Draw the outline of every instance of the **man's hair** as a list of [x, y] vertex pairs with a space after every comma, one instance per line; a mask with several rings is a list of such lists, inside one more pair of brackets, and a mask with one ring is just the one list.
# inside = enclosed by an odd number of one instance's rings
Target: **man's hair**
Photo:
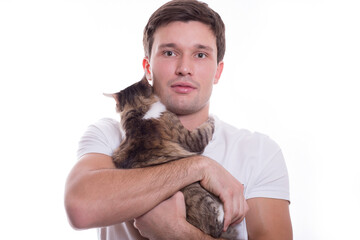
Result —
[[174, 0], [167, 3], [162, 6], [151, 15], [146, 26], [144, 30], [143, 41], [145, 56], [151, 57], [152, 46], [154, 41], [154, 34], [159, 27], [164, 26], [172, 22], [177, 21], [185, 22], [192, 21], [197, 21], [205, 24], [209, 26], [213, 33], [216, 38], [217, 54], [217, 61], [218, 63], [223, 60], [225, 52], [225, 26], [221, 18], [218, 13], [211, 9], [206, 3], [200, 2], [196, 0]]

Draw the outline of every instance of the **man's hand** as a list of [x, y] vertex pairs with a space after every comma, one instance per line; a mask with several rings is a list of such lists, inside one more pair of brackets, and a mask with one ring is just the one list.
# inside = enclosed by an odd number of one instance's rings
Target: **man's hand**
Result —
[[224, 230], [225, 232], [230, 225], [235, 225], [241, 222], [244, 218], [249, 209], [246, 201], [244, 195], [244, 188], [242, 184], [235, 178], [225, 169], [221, 165], [214, 161], [206, 161], [209, 165], [204, 173], [204, 176], [200, 183], [206, 189], [219, 197], [222, 202], [223, 202], [225, 215], [224, 216]]
[[135, 219], [134, 225], [139, 231], [142, 236], [151, 240], [174, 239], [178, 239], [180, 235], [184, 233], [183, 227], [188, 224], [186, 221], [186, 210], [183, 193], [177, 192], [170, 198], [164, 201], [154, 208], [147, 213], [138, 218]]
[[170, 198], [164, 201], [154, 208], [147, 213], [138, 218], [135, 219], [134, 224], [135, 228], [137, 228], [142, 236], [148, 239], [153, 240], [166, 240], [170, 239], [175, 240], [179, 239], [180, 240], [184, 239], [191, 240], [213, 240], [215, 239], [206, 234], [186, 221], [186, 208], [183, 193], [179, 191]]

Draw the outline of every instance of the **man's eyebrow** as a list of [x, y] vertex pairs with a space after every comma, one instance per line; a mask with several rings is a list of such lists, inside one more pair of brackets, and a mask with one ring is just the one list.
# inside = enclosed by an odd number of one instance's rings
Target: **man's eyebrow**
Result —
[[214, 51], [212, 47], [200, 44], [196, 44], [195, 47], [197, 49], [201, 49], [202, 51], [202, 49], [212, 52]]
[[[201, 44], [195, 44], [194, 47], [196, 49], [204, 50], [212, 52], [214, 51], [212, 47]], [[159, 46], [159, 49], [168, 48], [177, 48], [177, 45], [174, 43], [164, 43]]]
[[158, 47], [161, 49], [162, 48], [175, 48], [176, 46], [176, 44], [172, 43], [164, 43], [166, 44], [162, 44]]

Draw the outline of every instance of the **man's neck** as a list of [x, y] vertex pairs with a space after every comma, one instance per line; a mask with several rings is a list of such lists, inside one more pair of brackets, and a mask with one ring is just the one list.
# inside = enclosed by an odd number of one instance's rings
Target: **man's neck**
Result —
[[209, 107], [206, 107], [204, 108], [198, 112], [192, 114], [184, 115], [178, 115], [179, 119], [185, 128], [186, 128], [191, 131], [197, 128], [206, 121], [208, 120], [209, 116]]

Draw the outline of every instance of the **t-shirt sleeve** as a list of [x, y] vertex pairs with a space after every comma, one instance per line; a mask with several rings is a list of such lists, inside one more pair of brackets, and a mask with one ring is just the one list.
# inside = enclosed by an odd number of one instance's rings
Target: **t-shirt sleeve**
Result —
[[90, 153], [99, 153], [111, 156], [115, 150], [120, 144], [122, 136], [119, 126], [119, 122], [109, 118], [104, 118], [93, 124], [89, 126], [81, 138], [79, 142], [77, 154], [78, 159], [85, 154]]
[[246, 198], [264, 197], [271, 198], [282, 199], [290, 201], [289, 182], [288, 172], [284, 158], [281, 150], [279, 146], [273, 141], [267, 137], [265, 137], [260, 145], [259, 155], [257, 167], [252, 180]]

